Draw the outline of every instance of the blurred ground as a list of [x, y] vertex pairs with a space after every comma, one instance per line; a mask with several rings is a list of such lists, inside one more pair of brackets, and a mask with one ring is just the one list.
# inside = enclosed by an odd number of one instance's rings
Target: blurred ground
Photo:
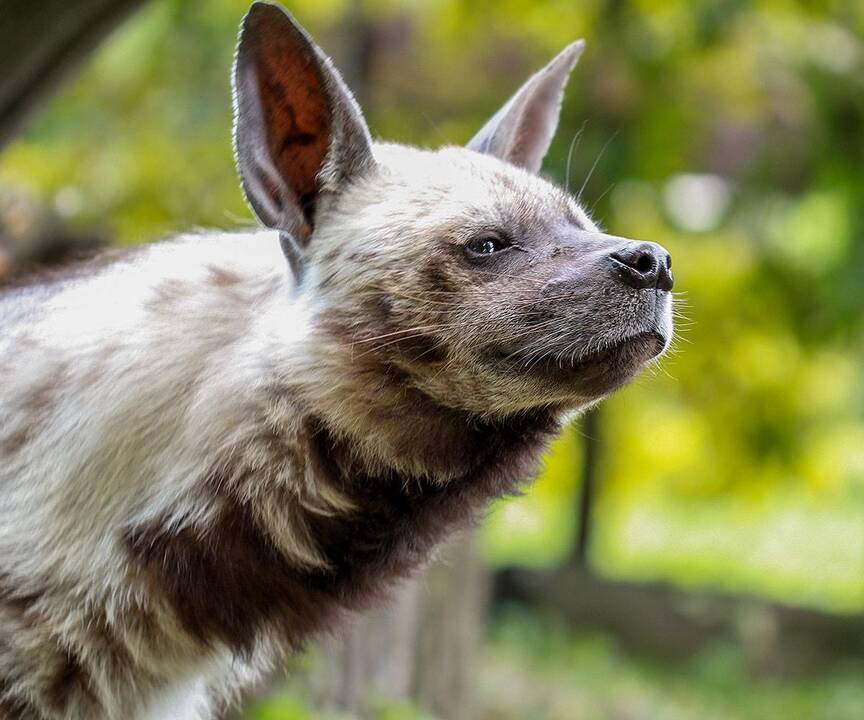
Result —
[[[597, 633], [574, 633], [562, 625], [538, 620], [535, 616], [512, 610], [496, 617], [474, 677], [478, 696], [476, 720], [735, 720], [859, 720], [864, 702], [864, 659], [850, 660], [829, 672], [794, 678], [762, 677], [753, 673], [739, 649], [729, 644], [716, 643], [686, 664], [665, 663], [620, 651], [611, 637]], [[294, 679], [285, 691], [254, 709], [248, 717], [253, 720], [344, 720], [345, 716], [322, 713], [311, 708], [300, 680]], [[431, 720], [431, 716], [407, 704], [382, 703], [375, 720]]]

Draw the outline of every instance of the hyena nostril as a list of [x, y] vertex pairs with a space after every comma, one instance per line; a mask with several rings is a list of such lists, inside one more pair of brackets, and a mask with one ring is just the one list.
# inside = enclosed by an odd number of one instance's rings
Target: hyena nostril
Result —
[[640, 272], [644, 274], [650, 273], [655, 268], [655, 260], [651, 255], [643, 254], [639, 258], [636, 264], [636, 269]]
[[668, 291], [672, 289], [673, 281], [670, 270], [671, 264], [671, 258], [668, 252], [656, 243], [642, 242], [644, 243], [631, 243], [627, 246], [610, 254], [609, 257], [612, 261], [614, 274], [625, 284], [638, 289], [653, 288]]

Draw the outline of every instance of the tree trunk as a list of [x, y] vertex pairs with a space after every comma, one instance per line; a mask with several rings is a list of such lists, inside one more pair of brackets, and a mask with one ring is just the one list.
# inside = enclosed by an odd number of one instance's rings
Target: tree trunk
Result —
[[581, 484], [576, 511], [577, 517], [577, 527], [576, 540], [569, 561], [579, 567], [587, 567], [594, 516], [595, 499], [598, 480], [598, 467], [599, 457], [602, 446], [600, 435], [601, 431], [599, 412], [599, 408], [595, 407], [586, 413], [580, 421], [580, 429], [584, 439], [583, 450], [583, 462]]
[[483, 630], [489, 575], [476, 553], [473, 537], [469, 536], [452, 541], [424, 574], [404, 584], [388, 606], [358, 618], [345, 637], [332, 643], [326, 650], [328, 658], [321, 676], [313, 684], [320, 687], [318, 700], [322, 708], [343, 710], [363, 718], [374, 717], [375, 709], [389, 702], [407, 700], [445, 720], [466, 720], [472, 716], [472, 688], [470, 680]]
[[14, 137], [42, 100], [55, 91], [112, 30], [134, 10], [144, 4], [145, 0], [2, 0], [0, 4], [0, 125], [0, 149]]

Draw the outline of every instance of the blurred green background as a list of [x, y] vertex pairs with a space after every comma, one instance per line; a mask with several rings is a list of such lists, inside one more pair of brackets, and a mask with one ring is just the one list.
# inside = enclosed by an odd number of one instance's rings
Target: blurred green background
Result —
[[[375, 136], [426, 146], [464, 142], [526, 77], [574, 37], [589, 41], [571, 83], [545, 173], [571, 188], [609, 233], [662, 242], [673, 254], [680, 315], [675, 349], [660, 366], [606, 403], [587, 432], [577, 424], [553, 447], [541, 478], [520, 498], [495, 507], [481, 533], [483, 556], [496, 568], [556, 567], [572, 556], [587, 443], [592, 443], [596, 474], [589, 554], [590, 567], [601, 576], [626, 581], [665, 581], [688, 591], [719, 591], [856, 617], [864, 611], [864, 16], [862, 2], [761, 0], [385, 1], [295, 0], [287, 5], [338, 63], [362, 56], [363, 67], [346, 66]], [[154, 0], [110, 38], [75, 79], [0, 156], [0, 183], [42, 199], [74, 227], [99, 228], [122, 244], [140, 243], [196, 226], [234, 228], [252, 222], [239, 191], [231, 157], [229, 72], [236, 26], [247, 5], [243, 0]], [[494, 615], [478, 679], [487, 717], [668, 718], [858, 718], [864, 716], [864, 658], [814, 677], [763, 682], [751, 676], [733, 646], [715, 645], [685, 670], [621, 652], [602, 634], [566, 629], [523, 609]], [[255, 710], [262, 719], [317, 717], [298, 691]], [[415, 717], [414, 710], [393, 708], [380, 717]], [[358, 55], [355, 32], [360, 21], [366, 43]], [[505, 686], [525, 700], [506, 699]]]

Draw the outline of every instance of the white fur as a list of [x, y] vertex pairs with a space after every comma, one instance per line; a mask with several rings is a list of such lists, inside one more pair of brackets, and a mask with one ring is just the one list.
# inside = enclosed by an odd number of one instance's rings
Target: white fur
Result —
[[[300, 352], [309, 330], [304, 298], [292, 298], [275, 232], [258, 233], [193, 236], [153, 245], [85, 280], [70, 280], [25, 324], [15, 326], [0, 338], [0, 361], [12, 366], [0, 386], [0, 426], [9, 429], [23, 422], [39, 422], [39, 429], [23, 450], [0, 467], [0, 569], [24, 588], [46, 580], [63, 595], [44, 610], [56, 615], [52, 623], [61, 640], [85, 657], [90, 653], [87, 624], [90, 607], [119, 608], [132, 604], [153, 605], [152, 597], [130, 597], [125, 554], [119, 546], [121, 530], [131, 522], [169, 515], [186, 524], [211, 510], [194, 498], [194, 483], [207, 471], [219, 449], [235, 441], [249, 400], [268, 365]], [[122, 632], [141, 667], [177, 683], [179, 688], [203, 687], [202, 668], [212, 664], [163, 613], [167, 636], [176, 633], [170, 653], [156, 655], [148, 639], [130, 629]], [[164, 284], [176, 283], [189, 292], [185, 318], [165, 316], [144, 309]], [[23, 417], [18, 401], [34, 388], [59, 386], [59, 399], [47, 417]], [[247, 292], [231, 304], [206, 281], [211, 267], [242, 275]], [[115, 698], [105, 717], [126, 719], [143, 698]], [[200, 701], [189, 701], [186, 716], [176, 704], [171, 717], [205, 718]], [[102, 697], [111, 699], [115, 680], [107, 668]], [[258, 301], [256, 291], [269, 287]], [[5, 656], [0, 648], [0, 672]]]

